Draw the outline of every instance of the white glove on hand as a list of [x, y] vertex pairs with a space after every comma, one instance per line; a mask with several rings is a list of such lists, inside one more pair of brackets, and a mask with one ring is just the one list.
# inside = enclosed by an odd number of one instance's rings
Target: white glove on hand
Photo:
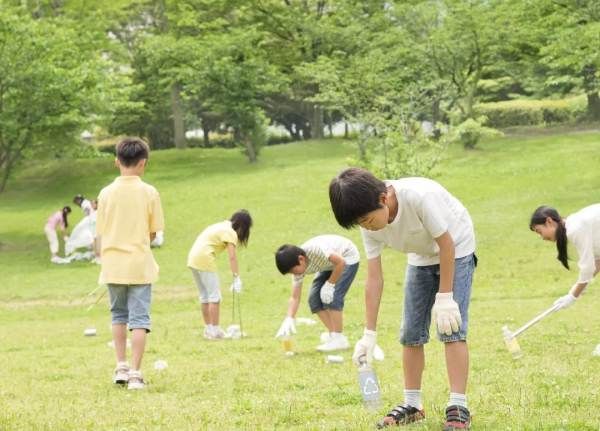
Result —
[[365, 328], [363, 333], [363, 337], [356, 343], [352, 357], [352, 359], [355, 365], [359, 366], [366, 361], [369, 365], [373, 359], [373, 353], [376, 343], [376, 331], [370, 330]]
[[239, 276], [235, 276], [231, 285], [230, 290], [233, 292], [237, 293], [241, 293], [242, 289], [242, 282]]
[[458, 332], [462, 323], [462, 321], [458, 305], [454, 300], [451, 291], [446, 293], [437, 293], [435, 301], [432, 310], [437, 326], [438, 331], [441, 333], [449, 336], [454, 332]]
[[296, 334], [295, 319], [293, 317], [287, 316], [283, 321], [276, 335], [276, 339], [277, 338], [289, 336], [293, 334]]
[[333, 300], [334, 295], [335, 285], [327, 281], [326, 281], [322, 287], [320, 291], [320, 297], [323, 304], [330, 304]]
[[559, 298], [554, 302], [554, 306], [555, 306], [557, 311], [559, 310], [568, 308], [571, 305], [578, 299], [570, 293]]

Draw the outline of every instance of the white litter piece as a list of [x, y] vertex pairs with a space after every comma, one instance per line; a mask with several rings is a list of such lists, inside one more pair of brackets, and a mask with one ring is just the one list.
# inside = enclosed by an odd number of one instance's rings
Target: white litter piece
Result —
[[342, 356], [336, 355], [327, 355], [326, 360], [327, 363], [342, 363], [344, 359]]
[[296, 319], [296, 323], [300, 325], [306, 325], [311, 326], [316, 324], [317, 322], [317, 321], [311, 318], [299, 317], [297, 318]]
[[600, 356], [600, 344], [598, 344], [595, 348], [593, 352], [592, 353], [593, 356]]
[[158, 371], [161, 371], [169, 367], [167, 361], [160, 359], [161, 360], [156, 360], [154, 363], [154, 369]]
[[232, 339], [239, 339], [247, 336], [246, 332], [242, 333], [241, 330], [240, 325], [236, 324], [233, 324], [228, 326], [225, 332], [225, 338]]
[[385, 357], [385, 355], [382, 349], [377, 345], [375, 345], [373, 353], [373, 359], [380, 361], [383, 361]]
[[96, 336], [97, 333], [95, 328], [86, 328], [84, 331], [84, 336]]

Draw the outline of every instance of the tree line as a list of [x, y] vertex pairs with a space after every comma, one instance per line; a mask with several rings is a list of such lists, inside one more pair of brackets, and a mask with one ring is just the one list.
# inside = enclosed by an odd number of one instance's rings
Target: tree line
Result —
[[[589, 121], [600, 121], [600, 2], [593, 0], [390, 0], [114, 0], [0, 0], [0, 191], [14, 167], [25, 157], [56, 152], [76, 141], [82, 129], [98, 124], [112, 134], [130, 134], [145, 137], [154, 148], [186, 147], [185, 130], [202, 128], [206, 146], [210, 145], [210, 134], [226, 128], [251, 162], [256, 160], [266, 137], [267, 124], [283, 126], [294, 139], [322, 138], [327, 127], [341, 120], [360, 125], [359, 159], [383, 158], [385, 170], [399, 164], [416, 173], [429, 168], [444, 141], [445, 125], [456, 126], [456, 130], [484, 130], [484, 119], [478, 118], [474, 108], [478, 102], [530, 98], [556, 98], [571, 94], [585, 94]], [[432, 133], [423, 135], [422, 120], [436, 125]]]

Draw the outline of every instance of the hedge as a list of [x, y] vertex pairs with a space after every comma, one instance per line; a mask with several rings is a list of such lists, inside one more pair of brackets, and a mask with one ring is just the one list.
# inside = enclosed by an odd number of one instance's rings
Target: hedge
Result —
[[498, 102], [482, 103], [475, 106], [475, 112], [476, 116], [483, 116], [487, 117], [486, 125], [495, 128], [504, 128], [514, 126], [525, 126], [574, 122], [584, 115], [586, 111], [586, 101], [585, 97], [573, 97], [573, 98], [554, 100], [515, 100]]

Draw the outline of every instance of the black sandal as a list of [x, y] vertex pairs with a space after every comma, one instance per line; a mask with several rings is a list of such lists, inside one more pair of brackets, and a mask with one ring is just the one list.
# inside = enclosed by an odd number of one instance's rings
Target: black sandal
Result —
[[384, 428], [388, 426], [395, 425], [405, 425], [419, 421], [424, 419], [425, 415], [424, 411], [411, 406], [403, 405], [397, 405], [379, 422], [377, 424], [378, 429]]
[[471, 416], [469, 411], [466, 407], [455, 405], [453, 405], [446, 408], [446, 421], [444, 427], [444, 431], [449, 431], [462, 430], [469, 429], [471, 422]]

